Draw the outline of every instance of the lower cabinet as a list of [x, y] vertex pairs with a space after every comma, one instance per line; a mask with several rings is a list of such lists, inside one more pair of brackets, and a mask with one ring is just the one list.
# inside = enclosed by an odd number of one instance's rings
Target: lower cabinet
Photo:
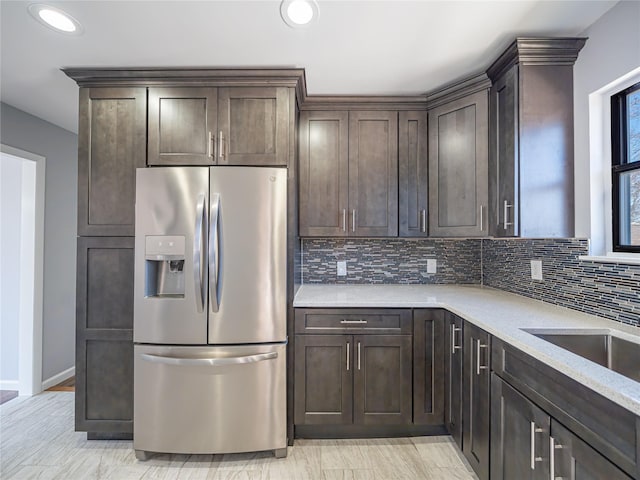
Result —
[[458, 447], [462, 449], [462, 385], [463, 363], [463, 320], [459, 317], [449, 312], [445, 312], [444, 350], [444, 368], [445, 396], [444, 400], [445, 408], [445, 425], [448, 431], [452, 436]]
[[391, 425], [410, 424], [412, 420], [412, 373], [411, 369], [412, 343], [410, 335], [387, 336], [375, 335], [297, 335], [295, 341], [295, 370], [294, 415], [296, 425], [347, 425], [352, 423], [362, 425]]
[[419, 425], [444, 425], [445, 386], [444, 363], [444, 331], [446, 311], [437, 309], [416, 309], [413, 315], [414, 322], [413, 331], [413, 423]]
[[87, 431], [89, 438], [132, 438], [133, 424], [133, 325], [134, 237], [79, 237], [77, 247], [76, 349], [75, 427], [77, 431]]
[[478, 476], [480, 480], [487, 480], [489, 476], [490, 430], [490, 360], [491, 356], [490, 337], [488, 333], [466, 321], [463, 328], [463, 349], [464, 353], [463, 374], [463, 404], [462, 427], [463, 434], [462, 447], [463, 453]]
[[597, 480], [603, 479], [614, 480], [631, 478], [568, 429], [526, 398], [495, 374], [492, 374], [491, 411], [492, 422], [491, 437], [491, 480], [528, 479], [554, 479]]

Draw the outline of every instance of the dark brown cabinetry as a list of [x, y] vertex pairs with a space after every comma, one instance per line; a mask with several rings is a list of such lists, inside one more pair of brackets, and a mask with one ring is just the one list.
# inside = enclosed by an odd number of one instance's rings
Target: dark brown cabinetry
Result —
[[113, 87], [115, 88], [81, 88], [79, 95], [78, 174], [78, 236], [130, 236], [134, 234], [135, 168], [145, 166], [146, 104], [146, 90], [142, 88]]
[[522, 395], [496, 375], [492, 374], [492, 394], [491, 480], [524, 479], [570, 478], [578, 480], [615, 479], [626, 480], [631, 478], [564, 426]]
[[406, 425], [412, 422], [412, 335], [393, 335], [388, 332], [411, 332], [411, 310], [400, 310], [350, 309], [346, 310], [324, 309], [296, 309], [296, 331], [315, 334], [297, 334], [295, 338], [294, 407], [294, 417], [296, 425]]
[[445, 312], [444, 349], [445, 371], [444, 379], [445, 385], [445, 396], [444, 400], [445, 408], [445, 425], [448, 431], [452, 436], [459, 448], [462, 448], [462, 389], [463, 385], [462, 380], [463, 376], [463, 320], [459, 317], [449, 312]]
[[111, 437], [131, 438], [133, 414], [133, 325], [134, 237], [78, 237], [77, 278], [76, 349], [76, 429], [89, 432], [90, 438]]
[[398, 113], [386, 111], [353, 111], [349, 112], [303, 111], [300, 118], [300, 217], [299, 224], [301, 236], [398, 236]]
[[413, 353], [414, 377], [413, 418], [415, 424], [434, 425], [444, 425], [445, 397], [444, 354], [445, 347], [444, 342], [445, 317], [448, 313], [443, 310], [433, 309], [414, 310]]
[[287, 87], [244, 87], [222, 88], [198, 87], [161, 87], [149, 89], [148, 165], [288, 165], [289, 156], [290, 129], [289, 94]]
[[399, 237], [425, 237], [428, 233], [428, 157], [427, 140], [428, 136], [426, 111], [401, 111], [399, 115], [398, 135], [399, 179]]
[[574, 231], [573, 118], [573, 65], [586, 38], [566, 38], [546, 39], [518, 38], [492, 65], [487, 72], [493, 83], [490, 96], [490, 117], [489, 210], [490, 234], [502, 237], [571, 237]]
[[463, 407], [462, 428], [463, 432], [462, 449], [465, 456], [476, 473], [481, 480], [487, 480], [489, 476], [490, 428], [490, 377], [491, 339], [488, 333], [466, 321], [463, 328], [463, 349], [464, 353], [463, 374]]
[[429, 230], [431, 236], [482, 236], [487, 234], [488, 174], [488, 95], [486, 83], [480, 82], [481, 90], [452, 100], [430, 109], [428, 114], [429, 170]]

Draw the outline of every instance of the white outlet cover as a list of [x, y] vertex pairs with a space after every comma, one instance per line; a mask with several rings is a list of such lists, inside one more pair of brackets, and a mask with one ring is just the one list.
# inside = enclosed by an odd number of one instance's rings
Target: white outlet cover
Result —
[[433, 274], [437, 273], [437, 260], [435, 259], [427, 259], [427, 273], [429, 274]]
[[347, 276], [347, 268], [346, 261], [338, 261], [337, 264], [337, 275], [340, 276]]
[[540, 260], [531, 260], [530, 265], [531, 263], [531, 278], [534, 280], [543, 280], [542, 265], [542, 261]]

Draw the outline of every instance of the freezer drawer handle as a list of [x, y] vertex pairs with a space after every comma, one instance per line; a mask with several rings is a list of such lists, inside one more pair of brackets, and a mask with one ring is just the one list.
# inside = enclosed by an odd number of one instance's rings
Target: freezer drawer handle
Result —
[[209, 281], [211, 309], [214, 313], [219, 311], [218, 287], [219, 275], [219, 238], [218, 229], [220, 205], [220, 194], [212, 194], [211, 199], [209, 247]]
[[241, 364], [254, 363], [262, 361], [274, 359], [278, 357], [278, 352], [270, 352], [266, 353], [252, 355], [236, 357], [214, 358], [181, 358], [171, 357], [149, 354], [142, 354], [140, 358], [155, 363], [159, 363], [178, 366], [224, 366]]
[[203, 193], [199, 195], [196, 207], [196, 225], [195, 229], [193, 254], [195, 298], [197, 310], [200, 314], [204, 309], [204, 297], [202, 275], [202, 246], [203, 234], [206, 228], [205, 201], [207, 197]]

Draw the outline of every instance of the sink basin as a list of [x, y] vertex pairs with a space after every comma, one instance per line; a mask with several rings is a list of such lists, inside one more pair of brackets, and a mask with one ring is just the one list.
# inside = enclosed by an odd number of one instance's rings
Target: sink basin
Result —
[[620, 338], [605, 330], [571, 332], [561, 331], [555, 332], [551, 330], [543, 331], [525, 330], [529, 333], [544, 340], [619, 373], [640, 383], [640, 344]]

